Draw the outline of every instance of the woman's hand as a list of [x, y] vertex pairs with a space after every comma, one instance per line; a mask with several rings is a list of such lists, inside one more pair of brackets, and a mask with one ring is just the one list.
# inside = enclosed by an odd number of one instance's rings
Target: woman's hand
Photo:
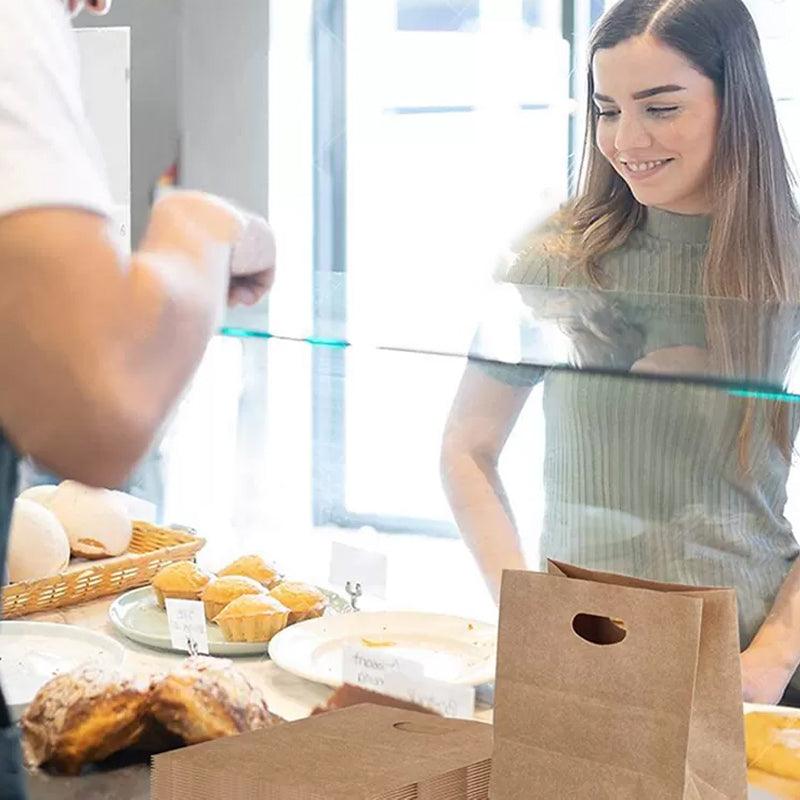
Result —
[[794, 673], [795, 669], [786, 658], [782, 650], [773, 645], [759, 645], [754, 643], [741, 654], [743, 696], [744, 702], [774, 705], [779, 703]]
[[659, 349], [648, 354], [633, 364], [630, 371], [639, 374], [686, 376], [706, 374], [709, 369], [709, 359], [707, 350], [693, 346], [676, 346]]

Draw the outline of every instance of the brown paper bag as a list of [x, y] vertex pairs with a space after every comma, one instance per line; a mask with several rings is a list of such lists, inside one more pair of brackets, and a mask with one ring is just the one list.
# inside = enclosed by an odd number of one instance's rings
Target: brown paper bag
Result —
[[736, 597], [732, 590], [673, 586], [594, 572], [551, 562], [549, 574], [506, 571], [502, 585], [495, 707], [495, 740], [491, 800], [529, 800], [533, 798], [585, 800], [744, 800], [747, 796]]
[[367, 704], [330, 712], [307, 719], [156, 756], [153, 761], [152, 800], [326, 800], [487, 800], [492, 747], [492, 726], [472, 721], [445, 719], [432, 715]]

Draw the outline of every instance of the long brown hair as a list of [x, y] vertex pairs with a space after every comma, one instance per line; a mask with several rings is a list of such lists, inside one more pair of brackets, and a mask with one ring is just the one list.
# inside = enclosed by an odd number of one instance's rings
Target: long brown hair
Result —
[[[756, 305], [798, 301], [798, 209], [793, 193], [794, 181], [784, 148], [756, 25], [742, 0], [621, 0], [600, 20], [591, 37], [588, 80], [586, 136], [578, 196], [562, 210], [560, 247], [595, 284], [602, 284], [602, 257], [622, 246], [644, 221], [647, 211], [596, 146], [597, 115], [593, 100], [594, 91], [593, 60], [598, 50], [611, 48], [637, 35], [651, 35], [682, 54], [693, 66], [715, 83], [721, 110], [716, 150], [711, 171], [712, 222], [703, 275], [703, 292], [709, 299], [706, 310], [708, 349], [722, 374], [758, 376], [774, 358], [759, 314], [741, 316], [741, 304], [713, 301], [717, 298], [740, 299]], [[787, 409], [784, 404], [772, 404], [768, 414], [773, 438], [788, 460], [791, 450]], [[751, 467], [751, 444], [755, 415], [755, 401], [746, 402], [738, 441], [740, 465]]]

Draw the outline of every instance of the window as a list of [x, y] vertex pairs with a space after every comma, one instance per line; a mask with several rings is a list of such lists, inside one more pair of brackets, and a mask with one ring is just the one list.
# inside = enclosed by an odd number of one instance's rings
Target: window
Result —
[[[471, 339], [474, 313], [504, 247], [567, 195], [570, 48], [561, 31], [562, 0], [541, 0], [524, 8], [520, 0], [475, 3], [372, 0], [368, 3], [323, 2], [325, 29], [317, 40], [317, 75], [329, 85], [324, 95], [342, 98], [338, 109], [321, 102], [316, 119], [318, 140], [327, 144], [323, 161], [331, 169], [317, 173], [318, 204], [317, 239], [333, 246], [317, 255], [317, 286], [327, 282], [324, 271], [340, 274], [336, 314], [346, 319], [350, 341], [372, 340], [418, 350], [464, 350]], [[438, 452], [445, 419], [464, 366], [460, 359], [402, 353], [376, 355], [354, 349], [320, 355], [315, 386], [315, 505], [317, 522], [429, 533], [455, 533], [438, 475]], [[327, 47], [328, 37], [344, 46]]]
[[396, 28], [401, 31], [466, 31], [474, 29], [479, 19], [479, 0], [397, 0], [396, 19]]
[[[280, 291], [297, 284], [297, 306], [276, 305], [271, 325], [288, 329], [312, 304], [344, 319], [350, 340], [370, 339], [426, 349], [434, 343], [457, 349], [470, 339], [473, 313], [503, 245], [568, 194], [568, 158], [581, 144], [584, 56], [590, 28], [613, 0], [484, 0], [480, 2], [400, 0], [273, 0], [273, 83], [270, 193], [285, 262], [300, 266], [282, 272]], [[299, 390], [307, 369], [316, 382], [307, 386], [316, 427], [308, 443], [314, 462], [313, 498], [316, 522], [432, 533], [454, 532], [437, 473], [438, 438], [461, 367], [433, 356], [402, 354], [378, 359], [355, 349], [323, 353], [291, 374]], [[800, 32], [800, 4], [747, 0], [760, 29], [790, 153], [800, 154], [800, 107], [793, 84], [797, 57], [793, 43]], [[506, 454], [513, 507], [534, 526], [539, 516], [535, 507], [541, 463], [528, 443], [542, 440], [536, 419], [521, 423]], [[313, 19], [317, 31], [314, 61], [302, 47]], [[316, 158], [310, 164], [311, 130], [316, 129]], [[375, 470], [389, 461], [395, 465], [392, 475]], [[311, 109], [314, 80], [320, 101]], [[414, 425], [403, 423], [420, 407]]]

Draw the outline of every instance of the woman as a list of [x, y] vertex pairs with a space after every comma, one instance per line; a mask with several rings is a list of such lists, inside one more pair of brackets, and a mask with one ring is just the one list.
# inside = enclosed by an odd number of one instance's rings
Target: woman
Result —
[[[197, 366], [227, 302], [252, 304], [270, 288], [274, 272], [274, 243], [267, 223], [207, 194], [178, 192], [162, 200], [154, 209], [140, 249], [129, 258], [121, 253], [110, 233], [111, 199], [97, 145], [82, 108], [77, 51], [67, 14], [81, 9], [84, 0], [1, 0], [0, 5], [0, 269], [4, 286], [0, 298], [0, 567], [2, 573], [9, 522], [16, 489], [17, 453], [25, 453], [59, 474], [95, 485], [119, 485], [139, 460]], [[16, 800], [25, 796], [18, 738], [0, 694], [0, 800]], [[101, 14], [111, 0], [91, 0], [92, 9]]]
[[[745, 401], [699, 387], [472, 364], [466, 370], [445, 433], [442, 456], [443, 478], [456, 519], [497, 599], [503, 568], [525, 568], [525, 559], [496, 464], [533, 384], [543, 378], [546, 432], [545, 513], [541, 557], [663, 581], [736, 587], [739, 601], [745, 700], [779, 702], [800, 662], [800, 578], [797, 543], [783, 514], [791, 448], [799, 420], [786, 406]], [[709, 360], [732, 372], [754, 369], [757, 339], [742, 321], [725, 311], [725, 301], [796, 301], [798, 297], [798, 213], [755, 24], [741, 0], [622, 0], [609, 11], [593, 33], [590, 52], [588, 130], [580, 192], [518, 258], [507, 276], [510, 283], [609, 289], [618, 292], [723, 298], [705, 313], [705, 347], [673, 345], [642, 354], [638, 368], [653, 370], [684, 362], [698, 370]]]

